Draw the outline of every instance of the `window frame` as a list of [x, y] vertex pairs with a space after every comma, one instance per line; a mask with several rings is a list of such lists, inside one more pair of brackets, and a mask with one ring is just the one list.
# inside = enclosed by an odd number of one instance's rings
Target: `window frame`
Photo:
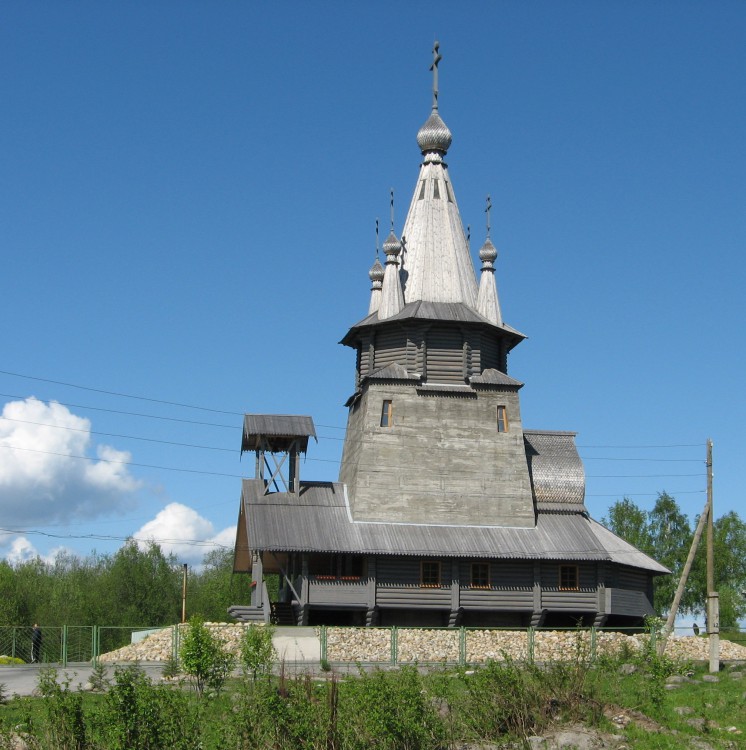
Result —
[[393, 426], [394, 422], [393, 411], [393, 399], [383, 399], [379, 426], [382, 428], [389, 429]]
[[[470, 588], [475, 589], [487, 589], [491, 588], [491, 578], [490, 563], [486, 561], [474, 561], [470, 563]], [[475, 569], [476, 567], [486, 568], [486, 576], [478, 575], [480, 576], [475, 575]], [[476, 583], [475, 579], [479, 579], [486, 580], [486, 583]]]
[[[579, 572], [579, 565], [564, 564], [559, 565], [558, 578], [558, 588], [562, 591], [579, 591], [580, 587]], [[565, 574], [571, 572], [571, 578], [574, 579], [574, 585], [569, 585], [571, 582], [567, 580]]]
[[497, 405], [496, 417], [497, 433], [502, 434], [509, 432], [509, 423], [507, 405], [501, 405]]
[[[442, 585], [442, 568], [440, 560], [420, 560], [420, 587], [425, 588], [440, 588]], [[426, 582], [425, 567], [426, 566], [435, 566], [435, 570], [437, 571], [437, 576], [433, 576], [431, 572], [427, 577], [428, 581], [437, 577], [437, 582]]]

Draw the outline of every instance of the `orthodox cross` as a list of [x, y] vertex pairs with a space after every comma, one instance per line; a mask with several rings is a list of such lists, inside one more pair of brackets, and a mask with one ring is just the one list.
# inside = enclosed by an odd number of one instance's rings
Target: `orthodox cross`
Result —
[[488, 195], [486, 199], [486, 206], [485, 210], [486, 216], [486, 222], [487, 238], [490, 238], [490, 229], [491, 231], [490, 216], [491, 208], [492, 208], [490, 195]]
[[391, 231], [394, 232], [394, 191], [392, 187], [390, 190], [390, 213]]
[[379, 256], [379, 220], [377, 217], [375, 223], [376, 246], [376, 258], [380, 257]]
[[433, 50], [433, 62], [429, 69], [433, 72], [433, 110], [438, 110], [438, 63], [441, 61], [442, 57], [439, 53], [439, 42], [435, 40]]

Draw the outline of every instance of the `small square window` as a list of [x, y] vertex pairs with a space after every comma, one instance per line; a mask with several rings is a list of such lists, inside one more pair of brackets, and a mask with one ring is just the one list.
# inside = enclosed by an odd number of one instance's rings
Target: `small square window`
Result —
[[441, 565], [439, 561], [421, 561], [421, 586], [426, 587], [439, 587], [441, 584]]
[[384, 400], [383, 402], [381, 416], [380, 427], [389, 427], [393, 426], [393, 404], [392, 400]]
[[489, 588], [490, 584], [489, 567], [489, 563], [483, 562], [471, 563], [471, 588]]
[[561, 565], [559, 569], [559, 588], [562, 590], [579, 590], [578, 575], [578, 567], [574, 565]]
[[504, 433], [508, 431], [508, 426], [507, 407], [503, 405], [497, 405], [497, 431], [500, 433]]

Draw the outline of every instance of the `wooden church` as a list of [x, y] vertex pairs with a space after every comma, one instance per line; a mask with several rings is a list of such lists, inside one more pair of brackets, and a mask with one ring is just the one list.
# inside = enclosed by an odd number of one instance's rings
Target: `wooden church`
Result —
[[[392, 229], [384, 243], [385, 265], [376, 260], [369, 274], [372, 284], [368, 315], [351, 327], [341, 342], [356, 352], [356, 389], [347, 401], [348, 421], [338, 482], [301, 481], [299, 459], [316, 433], [310, 416], [245, 415], [242, 450], [256, 452], [256, 478], [243, 481], [233, 570], [252, 575], [252, 604], [228, 610], [236, 619], [320, 624], [443, 626], [633, 626], [652, 613], [653, 577], [669, 571], [592, 519], [584, 504], [584, 470], [571, 433], [523, 429], [519, 396], [522, 383], [508, 375], [508, 354], [525, 337], [503, 320], [493, 271], [497, 252], [488, 235], [479, 252], [481, 268], [478, 281], [445, 159], [453, 136], [439, 114], [437, 80], [439, 53], [434, 48], [432, 112], [416, 136], [423, 157], [400, 241]], [[279, 602], [269, 602], [264, 575], [280, 576]]]

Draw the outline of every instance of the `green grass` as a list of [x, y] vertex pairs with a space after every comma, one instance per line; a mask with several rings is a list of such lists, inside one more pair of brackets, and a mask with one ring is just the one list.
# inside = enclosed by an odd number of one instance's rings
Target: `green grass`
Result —
[[[133, 670], [121, 670], [107, 693], [77, 695], [46, 681], [42, 698], [13, 698], [0, 708], [0, 748], [9, 747], [9, 732], [20, 732], [35, 736], [37, 750], [134, 750], [167, 747], [171, 750], [285, 750], [443, 750], [465, 742], [506, 746], [533, 734], [548, 734], [563, 726], [582, 725], [607, 734], [623, 734], [626, 746], [640, 750], [669, 750], [692, 747], [692, 738], [701, 737], [715, 750], [746, 747], [746, 713], [743, 709], [746, 680], [732, 677], [733, 670], [723, 669], [716, 684], [701, 681], [706, 671], [645, 655], [637, 659], [634, 674], [620, 673], [621, 660], [608, 660], [592, 667], [580, 653], [576, 662], [540, 666], [503, 662], [472, 669], [442, 669], [421, 675], [414, 666], [390, 672], [377, 671], [343, 679], [326, 673], [323, 680], [301, 675], [258, 679], [231, 679], [222, 694], [203, 697], [182, 688], [154, 685]], [[674, 690], [665, 690], [666, 677], [675, 672], [686, 672], [690, 678]], [[611, 719], [621, 716], [630, 722], [621, 727]], [[725, 731], [735, 726], [742, 734]], [[683, 716], [676, 708], [691, 710]]]

